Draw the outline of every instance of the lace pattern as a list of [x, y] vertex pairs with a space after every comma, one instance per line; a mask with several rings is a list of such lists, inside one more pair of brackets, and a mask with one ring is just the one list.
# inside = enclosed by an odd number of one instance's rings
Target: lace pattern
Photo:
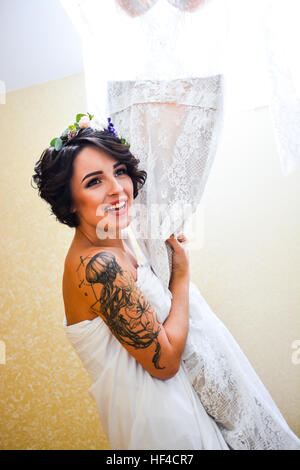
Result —
[[107, 82], [107, 91], [110, 113], [118, 112], [132, 105], [140, 103], [175, 103], [184, 105], [197, 106], [204, 108], [218, 109], [219, 105], [220, 84], [221, 76], [217, 75], [212, 77], [193, 78], [168, 80], [111, 81]]
[[[149, 260], [154, 271], [163, 283], [164, 287], [168, 288], [171, 270], [171, 249], [165, 242], [172, 232], [179, 233], [190, 215], [195, 212], [199, 203], [215, 156], [217, 140], [222, 122], [223, 100], [223, 78], [219, 75], [209, 77], [166, 80], [109, 81], [107, 92], [109, 113], [118, 131], [131, 145], [131, 151], [140, 161], [140, 167], [148, 172], [147, 181], [134, 202], [145, 205], [147, 211], [133, 220], [132, 227], [141, 249]], [[142, 224], [144, 229], [143, 238], [137, 238]], [[151, 220], [144, 218], [151, 215]]]
[[187, 341], [182, 358], [187, 374], [205, 409], [216, 421], [228, 445], [235, 450], [277, 450], [300, 449], [300, 441], [288, 426], [272, 398], [255, 372], [252, 366], [229, 331], [211, 310], [203, 298], [196, 291], [197, 287], [191, 283], [190, 309], [189, 330]]

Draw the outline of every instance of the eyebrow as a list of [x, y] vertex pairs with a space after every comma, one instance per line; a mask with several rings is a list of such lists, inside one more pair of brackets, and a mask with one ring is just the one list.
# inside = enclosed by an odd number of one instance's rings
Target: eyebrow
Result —
[[[97, 170], [99, 171], [95, 171], [84, 176], [84, 177], [81, 182], [81, 183], [86, 179], [91, 176], [102, 174], [103, 174], [103, 171], [101, 170]], [[124, 165], [126, 164], [122, 162], [118, 162], [113, 165], [113, 168], [115, 168], [119, 166], [124, 164]]]

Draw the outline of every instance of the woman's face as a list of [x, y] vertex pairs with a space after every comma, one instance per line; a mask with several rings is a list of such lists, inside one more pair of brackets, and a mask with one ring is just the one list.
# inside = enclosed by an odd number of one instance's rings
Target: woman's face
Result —
[[[86, 228], [97, 228], [97, 236], [101, 239], [101, 233], [108, 235], [108, 232], [118, 236], [120, 235], [120, 230], [124, 229], [130, 224], [133, 205], [133, 183], [127, 172], [126, 164], [122, 163], [98, 149], [91, 147], [85, 147], [76, 157], [73, 164], [73, 175], [71, 181], [71, 191], [73, 203], [72, 211], [76, 212], [80, 222], [79, 227]], [[122, 207], [116, 211], [111, 206], [117, 202], [122, 202]], [[125, 200], [125, 206], [123, 209], [123, 203]]]

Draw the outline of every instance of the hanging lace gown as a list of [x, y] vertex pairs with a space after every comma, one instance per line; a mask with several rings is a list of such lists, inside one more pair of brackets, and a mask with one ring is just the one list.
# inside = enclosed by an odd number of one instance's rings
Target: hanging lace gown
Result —
[[[199, 205], [215, 156], [222, 124], [223, 108], [223, 76], [219, 73], [226, 35], [226, 8], [207, 1], [207, 8], [201, 8], [207, 0], [118, 0], [100, 3], [96, 0], [61, 0], [81, 35], [84, 55], [86, 91], [89, 110], [95, 117], [95, 123], [106, 125], [106, 117], [110, 116], [118, 133], [130, 143], [132, 152], [140, 161], [140, 167], [147, 171], [148, 179], [135, 202], [140, 211], [133, 220], [132, 227], [139, 246], [167, 290], [169, 283], [172, 259], [171, 249], [164, 241], [173, 233], [177, 234], [184, 229]], [[211, 17], [215, 18], [213, 28], [207, 24], [211, 24]]]
[[184, 231], [184, 225], [196, 211], [199, 203], [215, 156], [217, 140], [222, 122], [223, 99], [222, 90], [223, 78], [219, 75], [210, 77], [169, 80], [152, 80], [114, 81], [108, 82], [108, 97], [109, 113], [117, 130], [130, 144], [130, 150], [140, 161], [139, 167], [147, 172], [147, 181], [135, 200], [135, 211], [132, 228], [139, 246], [167, 290], [171, 272], [171, 249], [164, 241], [173, 233]]

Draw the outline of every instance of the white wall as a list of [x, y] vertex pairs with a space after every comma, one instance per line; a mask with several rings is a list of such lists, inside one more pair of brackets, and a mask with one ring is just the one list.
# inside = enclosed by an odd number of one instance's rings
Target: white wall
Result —
[[82, 65], [81, 46], [78, 34], [69, 19], [59, 0], [1, 0], [0, 5], [0, 80], [4, 82], [7, 92], [32, 85], [57, 79], [78, 73], [83, 69]]

